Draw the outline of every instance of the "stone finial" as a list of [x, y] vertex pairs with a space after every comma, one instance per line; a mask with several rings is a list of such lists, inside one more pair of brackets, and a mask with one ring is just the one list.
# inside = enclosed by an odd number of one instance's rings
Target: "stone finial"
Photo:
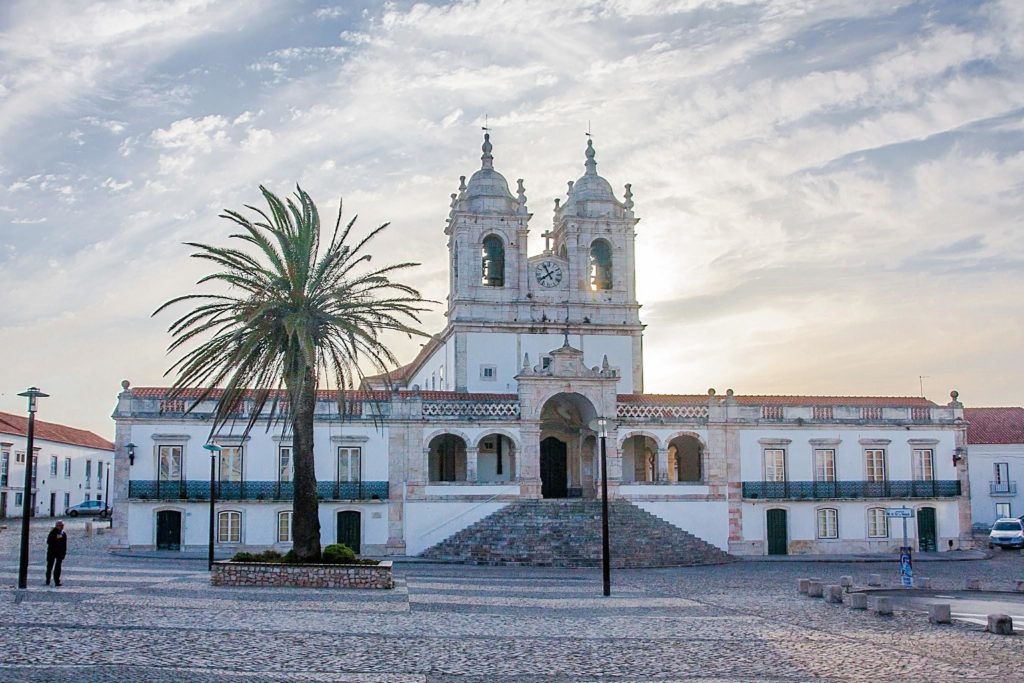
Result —
[[585, 154], [586, 158], [585, 166], [586, 170], [585, 175], [596, 175], [596, 167], [597, 163], [595, 159], [596, 153], [594, 148], [592, 139], [588, 138], [587, 147]]
[[560, 205], [560, 198], [555, 198], [554, 201], [554, 211], [558, 212]]
[[730, 388], [731, 389], [727, 389], [726, 394], [729, 398], [730, 397], [734, 396], [734, 390]]
[[624, 208], [628, 211], [632, 211], [634, 204], [633, 199], [633, 194], [631, 190], [631, 183], [625, 184], [624, 201]]
[[523, 369], [527, 371], [530, 367], [529, 357], [528, 353], [524, 353], [523, 364]]
[[713, 388], [709, 388], [707, 392], [707, 394], [711, 397], [712, 397], [716, 395], [716, 390]]
[[121, 385], [123, 391], [127, 391], [129, 390], [131, 385], [129, 380], [125, 379], [126, 380], [122, 380]]
[[950, 395], [951, 400], [947, 407], [958, 408], [962, 408], [963, 404], [959, 400], [959, 392], [956, 390], [951, 390]]
[[458, 190], [459, 188], [460, 193], [465, 191], [467, 188], [466, 181], [466, 177], [467, 176], [464, 175], [460, 176], [460, 184]]
[[456, 205], [458, 196], [456, 193], [453, 193], [449, 196], [451, 197], [450, 208], [454, 209], [455, 205]]
[[489, 133], [485, 132], [484, 137], [484, 141], [481, 148], [483, 152], [481, 157], [482, 167], [486, 169], [493, 168], [493, 157], [491, 153], [493, 147], [489, 139]]
[[517, 180], [517, 200], [519, 205], [518, 212], [520, 215], [524, 215], [528, 212], [526, 206], [527, 198], [525, 193], [524, 180], [521, 178]]
[[571, 181], [567, 181], [567, 194], [571, 194], [574, 184], [575, 181], [569, 180]]
[[603, 354], [602, 367], [602, 371], [607, 371], [610, 369], [609, 362], [607, 354]]

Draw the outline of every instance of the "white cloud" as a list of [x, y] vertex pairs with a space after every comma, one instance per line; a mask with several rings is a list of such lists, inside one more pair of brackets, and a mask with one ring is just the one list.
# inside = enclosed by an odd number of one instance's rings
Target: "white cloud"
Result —
[[[392, 220], [376, 252], [425, 262], [412, 281], [436, 300], [446, 297], [444, 223], [450, 191], [479, 165], [479, 127], [488, 114], [497, 168], [511, 181], [525, 177], [531, 212], [531, 249], [537, 251], [553, 200], [583, 170], [584, 131], [592, 124], [600, 170], [618, 194], [631, 181], [639, 217], [637, 286], [644, 309], [649, 390], [694, 391], [710, 385], [746, 392], [913, 393], [917, 374], [930, 374], [935, 387], [958, 384], [965, 396], [994, 403], [1013, 400], [1024, 377], [1014, 360], [1024, 335], [1017, 324], [1024, 258], [1018, 235], [1024, 183], [1024, 74], [1020, 2], [986, 3], [976, 11], [946, 2], [753, 2], [643, 1], [558, 3], [481, 1], [377, 6], [358, 16], [315, 4], [295, 9], [289, 21], [227, 22], [185, 30], [221, 10], [242, 17], [245, 3], [166, 10], [167, 21], [90, 37], [77, 28], [65, 50], [57, 34], [44, 38], [57, 57], [0, 56], [0, 79], [11, 91], [0, 103], [0, 118], [24, 114], [3, 104], [29, 87], [11, 82], [8, 65], [55, 65], [75, 58], [65, 93], [41, 93], [25, 111], [46, 111], [87, 132], [86, 161], [65, 153], [45, 170], [20, 158], [0, 158], [9, 171], [0, 198], [14, 216], [49, 215], [51, 231], [75, 208], [75, 232], [43, 246], [22, 241], [3, 245], [4, 268], [14, 281], [50, 249], [61, 267], [32, 293], [37, 308], [24, 307], [27, 291], [6, 290], [0, 318], [15, 319], [33, 309], [47, 335], [77, 338], [95, 363], [88, 388], [91, 397], [115, 392], [118, 379], [161, 382], [166, 321], [146, 317], [160, 301], [187, 290], [200, 273], [181, 241], [222, 241], [229, 230], [215, 218], [221, 209], [259, 202], [258, 183], [287, 195], [298, 181], [333, 219], [339, 194], [364, 227]], [[189, 63], [188, 46], [222, 26], [233, 26], [221, 51], [206, 42], [200, 63]], [[104, 330], [131, 328], [135, 354], [115, 353], [122, 343]], [[121, 282], [144, 278], [148, 288], [111, 287], [110, 272]], [[96, 319], [96, 327], [69, 324], [67, 311]], [[166, 38], [151, 50], [140, 37], [154, 31]], [[427, 316], [428, 328], [445, 324], [440, 310]], [[398, 340], [399, 356], [410, 357], [417, 347]], [[0, 345], [13, 348], [16, 340], [0, 329]]]
[[109, 177], [101, 183], [101, 187], [107, 188], [113, 192], [118, 192], [130, 188], [133, 184], [133, 180], [128, 180], [119, 183], [113, 177]]

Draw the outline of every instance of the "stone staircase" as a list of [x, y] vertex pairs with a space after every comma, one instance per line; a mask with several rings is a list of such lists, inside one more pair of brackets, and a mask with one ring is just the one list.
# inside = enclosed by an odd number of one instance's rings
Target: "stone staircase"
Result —
[[[515, 501], [424, 551], [420, 557], [468, 564], [553, 566], [562, 567], [600, 567], [602, 549], [600, 500], [568, 499]], [[734, 559], [722, 550], [624, 500], [609, 501], [609, 528], [611, 565], [618, 568], [698, 565], [730, 562]]]

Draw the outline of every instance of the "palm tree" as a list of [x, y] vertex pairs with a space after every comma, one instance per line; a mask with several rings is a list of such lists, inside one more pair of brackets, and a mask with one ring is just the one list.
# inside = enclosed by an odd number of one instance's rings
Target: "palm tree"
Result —
[[313, 427], [318, 385], [324, 380], [336, 387], [339, 413], [345, 415], [345, 394], [363, 378], [360, 366], [367, 364], [382, 373], [398, 361], [381, 339], [381, 332], [392, 330], [412, 335], [423, 333], [413, 327], [425, 301], [415, 289], [391, 279], [394, 274], [419, 264], [399, 263], [371, 269], [364, 247], [389, 224], [374, 229], [352, 246], [347, 241], [356, 218], [342, 228], [341, 207], [329, 242], [322, 249], [320, 217], [312, 199], [299, 187], [287, 204], [261, 185], [270, 214], [250, 205], [255, 221], [228, 209], [222, 215], [243, 229], [230, 237], [245, 242], [254, 255], [240, 249], [189, 242], [197, 251], [191, 256], [213, 262], [219, 269], [197, 281], [198, 286], [211, 281], [221, 285], [217, 293], [183, 295], [164, 303], [153, 315], [183, 301], [196, 305], [168, 327], [173, 339], [167, 350], [172, 354], [191, 342], [200, 342], [170, 367], [166, 374], [177, 373], [170, 396], [185, 396], [185, 389], [197, 388], [188, 409], [191, 413], [204, 399], [216, 399], [211, 436], [216, 435], [248, 397], [252, 402], [246, 433], [261, 419], [271, 423], [290, 423], [293, 436], [293, 548], [301, 561], [317, 561], [320, 557], [320, 529], [314, 455]]

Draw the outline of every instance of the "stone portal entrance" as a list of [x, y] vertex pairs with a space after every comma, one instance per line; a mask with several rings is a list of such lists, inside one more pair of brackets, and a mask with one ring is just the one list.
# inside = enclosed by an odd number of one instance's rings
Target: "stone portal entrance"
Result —
[[540, 446], [540, 473], [542, 484], [542, 498], [568, 498], [567, 447], [566, 443], [554, 437], [549, 437], [542, 440]]
[[574, 393], [559, 393], [549, 399], [541, 410], [539, 467], [541, 483], [541, 494], [543, 498], [562, 498], [592, 495], [594, 478], [597, 471], [595, 465], [593, 432], [586, 425], [597, 415], [593, 405], [584, 395]]

